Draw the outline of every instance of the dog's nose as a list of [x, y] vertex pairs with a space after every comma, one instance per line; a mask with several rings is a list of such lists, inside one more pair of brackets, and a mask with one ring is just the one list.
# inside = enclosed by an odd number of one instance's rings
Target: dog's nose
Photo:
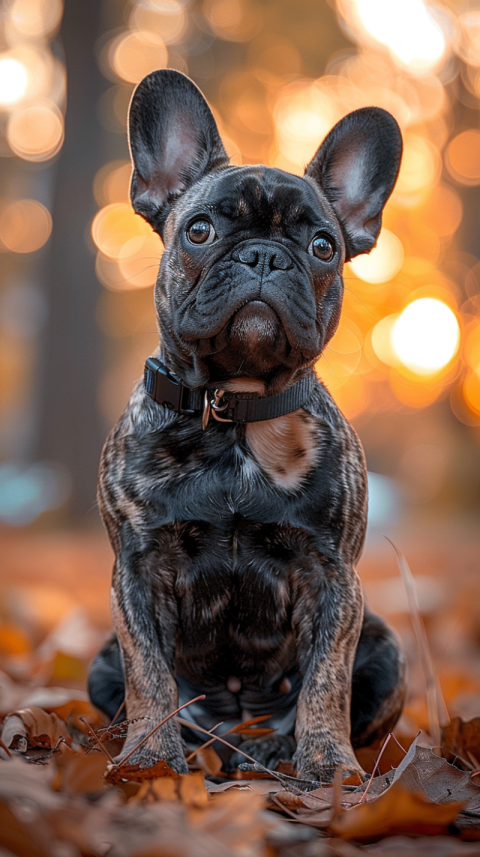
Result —
[[234, 250], [232, 255], [234, 260], [253, 268], [257, 267], [262, 269], [275, 270], [287, 270], [293, 267], [293, 263], [288, 254], [279, 245], [274, 247], [259, 243], [248, 243]]

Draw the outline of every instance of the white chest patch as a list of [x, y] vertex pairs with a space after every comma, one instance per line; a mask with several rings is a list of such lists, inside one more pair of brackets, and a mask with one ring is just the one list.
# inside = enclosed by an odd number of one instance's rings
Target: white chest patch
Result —
[[[310, 469], [314, 466], [318, 459], [318, 447], [315, 420], [301, 408], [293, 412], [274, 419], [247, 424], [246, 431], [247, 442], [256, 461], [260, 467], [277, 486], [287, 489], [296, 488]], [[225, 389], [240, 392], [264, 392], [264, 383], [258, 379], [236, 379], [225, 384]]]

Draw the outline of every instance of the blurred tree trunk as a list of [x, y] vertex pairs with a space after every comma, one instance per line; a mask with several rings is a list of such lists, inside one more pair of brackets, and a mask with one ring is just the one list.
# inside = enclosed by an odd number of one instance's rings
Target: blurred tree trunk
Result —
[[68, 523], [81, 523], [84, 516], [94, 509], [98, 462], [104, 431], [97, 404], [97, 389], [102, 368], [102, 338], [95, 319], [95, 309], [100, 290], [95, 274], [93, 253], [88, 249], [90, 224], [95, 211], [92, 184], [95, 173], [101, 164], [102, 131], [96, 115], [98, 99], [106, 85], [98, 68], [94, 54], [94, 45], [100, 33], [102, 3], [98, 0], [66, 0], [62, 28], [62, 36], [67, 68], [67, 105], [64, 144], [56, 167], [55, 190], [52, 214], [53, 229], [45, 275], [49, 314], [41, 345], [37, 394], [38, 441], [33, 457], [61, 462], [68, 470], [72, 481], [72, 494], [67, 513]]

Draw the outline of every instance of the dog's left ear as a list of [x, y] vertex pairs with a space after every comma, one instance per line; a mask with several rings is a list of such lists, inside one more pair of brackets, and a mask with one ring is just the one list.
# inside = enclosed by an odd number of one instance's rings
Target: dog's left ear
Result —
[[221, 141], [214, 117], [205, 99], [198, 88], [188, 77], [174, 70], [162, 69], [152, 73], [142, 80], [134, 92], [129, 113], [129, 142], [134, 168], [131, 185], [131, 200], [135, 211], [140, 214], [162, 235], [164, 223], [176, 198], [207, 173], [221, 166], [228, 165], [229, 160]]
[[305, 174], [317, 183], [332, 205], [338, 218], [344, 234], [346, 246], [346, 260], [362, 253], [369, 252], [375, 245], [381, 226], [382, 210], [392, 191], [398, 175], [402, 152], [402, 140], [400, 130], [393, 116], [382, 108], [361, 108], [349, 114], [337, 123], [327, 136], [306, 169]]

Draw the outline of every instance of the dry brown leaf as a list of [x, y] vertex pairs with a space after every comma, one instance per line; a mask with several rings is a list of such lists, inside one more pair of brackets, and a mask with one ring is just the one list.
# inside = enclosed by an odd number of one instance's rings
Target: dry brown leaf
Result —
[[8, 849], [8, 853], [20, 857], [48, 857], [48, 855], [29, 835], [21, 823], [15, 816], [10, 808], [0, 800], [0, 845], [1, 849]]
[[205, 775], [216, 775], [221, 771], [222, 765], [222, 761], [214, 748], [210, 746], [211, 747], [205, 747], [196, 751], [195, 758], [196, 766], [200, 767], [200, 768]]
[[480, 716], [464, 722], [461, 717], [456, 717], [451, 720], [449, 724], [442, 729], [442, 754], [446, 755], [449, 750], [451, 754], [457, 755], [468, 762], [472, 762], [471, 755], [478, 762], [477, 767], [480, 768]]
[[71, 682], [85, 684], [87, 671], [87, 664], [79, 658], [61, 651], [57, 651], [51, 663], [49, 670], [49, 682], [54, 683], [58, 683]]
[[332, 820], [329, 827], [332, 833], [346, 839], [353, 839], [363, 841], [370, 841], [383, 837], [401, 833], [414, 835], [425, 834], [433, 835], [445, 833], [465, 804], [456, 801], [439, 805], [427, 800], [422, 794], [410, 792], [399, 780], [376, 800], [359, 804], [343, 812]]
[[[439, 805], [452, 801], [462, 802], [469, 811], [480, 812], [480, 787], [473, 782], [469, 773], [462, 771], [450, 764], [443, 758], [438, 756], [428, 748], [418, 746], [414, 743], [401, 766], [395, 771], [374, 779], [371, 783], [368, 793], [368, 800], [373, 800], [381, 794], [385, 793], [394, 783], [400, 781], [404, 788], [413, 793], [420, 793], [427, 799]], [[362, 789], [356, 790], [355, 796], [366, 790], [365, 785]]]
[[[403, 751], [393, 739], [391, 739], [382, 755], [378, 768], [381, 774], [389, 772], [393, 768], [397, 768], [406, 754]], [[355, 756], [362, 767], [366, 772], [371, 774], [373, 772], [384, 738], [368, 747], [360, 748], [355, 750]], [[407, 737], [399, 738], [399, 743], [405, 748], [409, 747], [415, 737], [415, 733]]]
[[2, 622], [0, 625], [0, 653], [8, 655], [24, 655], [31, 651], [31, 642], [29, 637], [23, 628], [11, 622]]
[[201, 771], [185, 775], [179, 775], [176, 779], [166, 776], [152, 780], [145, 780], [133, 800], [149, 803], [160, 800], [175, 801], [180, 801], [187, 807], [202, 808], [208, 804], [209, 798]]
[[171, 769], [165, 761], [159, 760], [154, 766], [147, 768], [142, 768], [138, 765], [129, 765], [128, 763], [123, 765], [107, 765], [107, 772], [105, 776], [106, 780], [111, 784], [115, 784], [123, 780], [131, 780], [137, 782], [164, 777], [178, 778], [181, 776]]
[[63, 744], [60, 748], [61, 752], [55, 757], [55, 766], [58, 772], [53, 785], [56, 790], [68, 793], [83, 794], [94, 794], [103, 792], [107, 786], [105, 775], [107, 759], [103, 753], [91, 753], [87, 755], [83, 751], [77, 752]]
[[7, 716], [4, 721], [1, 738], [4, 743], [8, 748], [17, 749], [21, 752], [25, 752], [30, 747], [54, 748], [62, 737], [68, 743], [72, 743], [66, 724], [55, 713], [49, 713], [38, 707], [32, 707], [19, 710]]
[[258, 737], [266, 735], [276, 731], [274, 728], [266, 727], [254, 728], [257, 724], [266, 720], [271, 719], [272, 715], [263, 715], [255, 717], [245, 721], [230, 729], [227, 734], [235, 734], [246, 735], [254, 737]]

